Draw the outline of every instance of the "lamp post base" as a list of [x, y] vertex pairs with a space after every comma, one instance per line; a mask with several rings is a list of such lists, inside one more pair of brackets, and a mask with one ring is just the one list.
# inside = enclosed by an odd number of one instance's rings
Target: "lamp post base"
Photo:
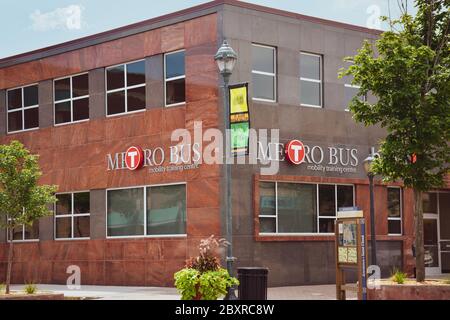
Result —
[[228, 292], [226, 296], [225, 295], [224, 300], [238, 300], [238, 298], [235, 293], [236, 289], [233, 285], [232, 287], [228, 288]]

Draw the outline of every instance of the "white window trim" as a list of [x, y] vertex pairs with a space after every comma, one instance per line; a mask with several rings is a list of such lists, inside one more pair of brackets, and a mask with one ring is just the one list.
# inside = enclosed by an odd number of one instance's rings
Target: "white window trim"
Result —
[[[319, 69], [320, 80], [300, 76], [300, 86], [302, 81], [310, 82], [315, 83], [319, 83], [320, 85], [320, 100], [321, 104], [319, 105], [310, 104], [304, 103], [301, 102], [302, 97], [300, 96], [300, 106], [306, 107], [319, 108], [323, 108], [324, 103], [323, 80], [323, 58], [321, 54], [316, 54], [300, 51], [300, 60], [302, 55], [312, 56], [315, 57], [319, 57], [319, 65], [320, 71]], [[301, 74], [301, 69], [300, 72]]]
[[[54, 205], [54, 240], [57, 241], [61, 241], [84, 240], [88, 240], [91, 238], [89, 237], [74, 237], [74, 218], [77, 217], [84, 217], [89, 216], [90, 218], [91, 213], [87, 213], [75, 214], [74, 211], [74, 195], [76, 194], [85, 193], [89, 193], [90, 196], [90, 191], [78, 191], [76, 192], [71, 192], [57, 193], [56, 196], [63, 195], [67, 195], [67, 194], [71, 195], [71, 214], [57, 215], [56, 212], [56, 202]], [[60, 218], [71, 218], [71, 237], [59, 238], [57, 238], [56, 221]]]
[[[402, 236], [403, 234], [403, 191], [401, 187], [391, 186], [389, 186], [388, 189], [399, 189], [400, 203], [400, 217], [389, 217], [389, 214], [388, 217], [388, 222], [391, 221], [400, 221], [400, 233], [388, 233], [389, 236]], [[389, 225], [388, 227], [388, 232], [389, 230]]]
[[[260, 180], [257, 182], [266, 182], [275, 184], [275, 216], [265, 215], [258, 215], [258, 219], [261, 218], [276, 218], [276, 233], [265, 233], [259, 232], [259, 235], [264, 236], [327, 236], [331, 236], [335, 233], [321, 233], [319, 227], [319, 223], [320, 219], [337, 219], [338, 206], [338, 202], [337, 191], [338, 186], [351, 186], [353, 191], [353, 206], [355, 206], [355, 187], [353, 184], [331, 183], [320, 183], [283, 181], [276, 181]], [[278, 233], [279, 228], [278, 217], [278, 182], [282, 183], [303, 184], [312, 185], [316, 185], [316, 214], [317, 232], [297, 233]], [[319, 213], [319, 185], [333, 185], [335, 189], [335, 204], [336, 216], [320, 216]]]
[[[174, 77], [166, 78], [166, 56], [173, 54], [175, 54], [181, 52], [185, 52], [185, 49], [182, 49], [174, 51], [165, 53], [163, 57], [164, 88], [164, 106], [167, 107], [174, 107], [184, 105], [186, 104], [186, 93], [185, 96], [185, 101], [171, 104], [167, 104], [167, 83], [173, 81], [182, 79], [186, 79], [186, 55], [185, 58], [185, 66], [184, 75]], [[186, 81], [185, 83], [185, 88], [186, 86]]]
[[[175, 183], [143, 185], [127, 187], [112, 188], [106, 189], [105, 205], [106, 211], [105, 228], [106, 226], [106, 239], [131, 239], [154, 238], [186, 238], [188, 233], [182, 234], [156, 235], [147, 235], [147, 188], [157, 187], [174, 186], [181, 185], [185, 185], [186, 205], [187, 203], [187, 182], [175, 182]], [[113, 191], [120, 190], [139, 189], [143, 187], [144, 193], [143, 191], [144, 206], [143, 210], [144, 214], [144, 235], [117, 236], [108, 236], [108, 192]], [[186, 208], [186, 221], [187, 219], [187, 206]], [[186, 224], [186, 232], [187, 230], [187, 222]]]
[[[345, 88], [360, 89], [361, 87], [357, 85], [354, 85], [346, 83], [345, 85], [344, 83], [344, 86]], [[363, 102], [367, 102], [367, 97], [368, 96], [364, 95], [362, 100]], [[344, 111], [349, 112], [351, 111], [347, 108], [345, 109], [344, 110]]]
[[[6, 126], [7, 134], [14, 134], [22, 132], [34, 131], [39, 129], [39, 120], [38, 122], [38, 126], [33, 128], [25, 129], [25, 110], [36, 108], [39, 108], [39, 93], [38, 94], [38, 104], [30, 106], [24, 107], [24, 89], [30, 87], [34, 86], [38, 86], [38, 91], [39, 89], [38, 83], [34, 83], [29, 85], [13, 88], [6, 90], [6, 98], [5, 96], [6, 102], [5, 101], [6, 109]], [[22, 128], [21, 130], [9, 131], [9, 125], [8, 121], [9, 121], [8, 117], [9, 113], [19, 112], [17, 111], [21, 111], [22, 115]], [[9, 91], [18, 90], [16, 89], [21, 89], [21, 107], [15, 109], [9, 110], [8, 101], [8, 93]]]
[[[39, 238], [35, 239], [25, 239], [25, 225], [21, 225], [22, 229], [22, 239], [18, 240], [12, 240], [12, 242], [17, 243], [26, 243], [35, 242], [39, 242], [40, 240]], [[7, 228], [7, 242], [10, 243], [11, 241], [11, 239], [9, 239], [9, 231]], [[38, 223], [38, 220], [35, 222]]]
[[[53, 122], [55, 127], [84, 122], [89, 121], [90, 118], [73, 121], [73, 101], [75, 101], [88, 98], [89, 107], [90, 107], [89, 84], [88, 85], [88, 94], [83, 96], [77, 97], [73, 97], [73, 89], [72, 82], [73, 77], [84, 75], [88, 75], [88, 82], [89, 80], [89, 72], [85, 72], [81, 73], [68, 76], [53, 79]], [[71, 114], [71, 121], [67, 122], [60, 123], [56, 123], [56, 104], [65, 102], [70, 102]], [[62, 80], [70, 78], [70, 98], [60, 100], [56, 100], [55, 83], [57, 81]]]
[[273, 51], [273, 63], [274, 71], [273, 73], [255, 70], [254, 70], [252, 66], [252, 70], [251, 73], [266, 76], [270, 76], [274, 78], [274, 99], [269, 99], [257, 97], [252, 97], [252, 100], [265, 102], [276, 103], [277, 101], [277, 48], [272, 46], [265, 45], [254, 43], [252, 43], [252, 46], [270, 49]]
[[[146, 81], [141, 84], [130, 86], [128, 88], [127, 71], [127, 65], [143, 61], [145, 66], [145, 59], [140, 59], [138, 60], [132, 61], [111, 66], [105, 68], [105, 90], [106, 94], [105, 99], [105, 111], [106, 117], [114, 117], [129, 114], [137, 113], [146, 111], [147, 101], [145, 101], [145, 106], [143, 109], [128, 111], [128, 90], [136, 89], [137, 88], [146, 87]], [[125, 107], [125, 111], [120, 113], [108, 114], [108, 94], [111, 93], [119, 92], [124, 90]], [[124, 87], [116, 89], [108, 90], [108, 84], [107, 71], [120, 66], [124, 66]]]

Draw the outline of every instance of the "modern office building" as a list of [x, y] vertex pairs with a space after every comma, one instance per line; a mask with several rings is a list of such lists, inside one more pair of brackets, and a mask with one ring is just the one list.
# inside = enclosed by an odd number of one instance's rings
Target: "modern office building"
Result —
[[[334, 222], [339, 207], [359, 206], [369, 218], [369, 189], [363, 161], [384, 136], [384, 131], [377, 127], [367, 128], [354, 122], [346, 106], [357, 91], [349, 79], [337, 79], [345, 56], [354, 55], [365, 39], [373, 41], [380, 35], [378, 31], [231, 0], [219, 0], [121, 28], [0, 60], [0, 143], [18, 140], [41, 158], [42, 183], [58, 185], [58, 199], [53, 216], [43, 218], [31, 228], [25, 227], [14, 231], [15, 250], [12, 282], [66, 283], [68, 265], [80, 266], [82, 284], [153, 286], [173, 286], [173, 274], [184, 265], [185, 258], [197, 254], [198, 241], [211, 235], [225, 236], [225, 216], [223, 210], [223, 165], [215, 163], [172, 163], [178, 144], [170, 140], [174, 129], [185, 129], [194, 134], [197, 122], [202, 122], [202, 130], [217, 128], [223, 131], [222, 81], [213, 58], [218, 48], [226, 38], [239, 56], [230, 84], [248, 82], [251, 127], [255, 129], [279, 129], [279, 143], [258, 144], [258, 158], [276, 160], [280, 167], [276, 174], [264, 174], [262, 163], [232, 165], [232, 213], [236, 266], [262, 266], [270, 268], [269, 281], [270, 286], [335, 283]], [[410, 273], [414, 270], [413, 193], [400, 184], [385, 185], [377, 180], [375, 188], [376, 228], [379, 262], [385, 275], [395, 266]], [[450, 272], [450, 183], [447, 188], [425, 194], [425, 236], [427, 273]], [[296, 166], [285, 159], [283, 148], [292, 140], [302, 140], [307, 152], [304, 162]], [[6, 230], [0, 230], [0, 282], [4, 281], [8, 248]], [[195, 143], [183, 145], [196, 155]]]

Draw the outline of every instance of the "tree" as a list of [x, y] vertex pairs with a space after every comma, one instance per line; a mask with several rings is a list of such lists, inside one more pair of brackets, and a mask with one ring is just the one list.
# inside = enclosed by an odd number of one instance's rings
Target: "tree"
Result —
[[[0, 145], [0, 227], [6, 229], [8, 233], [9, 239], [13, 239], [13, 230], [24, 225], [31, 226], [33, 222], [42, 217], [51, 215], [52, 211], [48, 209], [48, 204], [56, 202], [55, 194], [57, 186], [42, 185], [38, 185], [38, 181], [42, 174], [40, 171], [38, 163], [38, 156], [32, 155], [19, 141], [13, 141], [8, 145]], [[6, 293], [9, 294], [13, 259], [14, 241], [9, 241], [8, 263], [6, 279]]]
[[381, 141], [380, 152], [381, 156], [375, 161], [372, 169], [374, 173], [382, 175], [385, 181], [402, 180], [405, 186], [414, 189], [415, 204], [414, 215], [415, 225], [416, 275], [417, 281], [422, 282], [425, 278], [422, 193], [443, 185], [445, 176], [449, 173], [450, 150], [449, 145], [450, 131], [450, 48], [449, 44], [450, 0], [416, 0], [415, 5], [418, 11], [415, 17], [408, 14], [405, 3], [401, 5], [402, 11], [400, 18], [395, 20], [383, 17], [391, 26], [390, 30], [385, 32], [374, 42], [365, 41], [362, 47], [354, 57], [345, 58], [353, 63], [348, 69], [341, 72], [340, 76], [353, 76], [353, 83], [360, 86], [359, 96], [370, 93], [376, 98], [374, 103], [362, 101], [355, 97], [349, 106], [354, 118], [367, 126], [379, 124], [388, 131], [385, 140]]

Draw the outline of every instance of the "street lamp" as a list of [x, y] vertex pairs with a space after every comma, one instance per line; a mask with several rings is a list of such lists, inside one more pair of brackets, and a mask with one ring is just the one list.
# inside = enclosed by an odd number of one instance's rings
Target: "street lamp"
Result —
[[[222, 45], [218, 50], [214, 58], [217, 64], [219, 71], [223, 78], [224, 86], [223, 102], [224, 108], [223, 112], [224, 128], [224, 132], [227, 132], [230, 126], [230, 121], [229, 117], [230, 113], [230, 108], [228, 94], [229, 94], [228, 90], [229, 80], [237, 60], [237, 55], [233, 49], [229, 46], [227, 41], [225, 39]], [[233, 242], [232, 235], [231, 185], [231, 172], [230, 161], [228, 161], [229, 153], [228, 143], [231, 143], [230, 139], [226, 139], [227, 143], [227, 146], [224, 151], [224, 161], [225, 171], [224, 178], [225, 182], [224, 203], [224, 207], [226, 219], [226, 238], [229, 243], [227, 247], [227, 258], [226, 256], [227, 269], [230, 275], [233, 276], [233, 260], [234, 262], [232, 243]], [[235, 288], [230, 287], [227, 295], [224, 299], [228, 300], [236, 300], [235, 292]]]
[[375, 159], [375, 155], [372, 149], [371, 153], [364, 161], [364, 168], [368, 176], [369, 180], [370, 204], [370, 214], [371, 236], [371, 255], [372, 265], [377, 265], [376, 248], [376, 241], [375, 220], [374, 197], [374, 174], [372, 170], [372, 164]]

